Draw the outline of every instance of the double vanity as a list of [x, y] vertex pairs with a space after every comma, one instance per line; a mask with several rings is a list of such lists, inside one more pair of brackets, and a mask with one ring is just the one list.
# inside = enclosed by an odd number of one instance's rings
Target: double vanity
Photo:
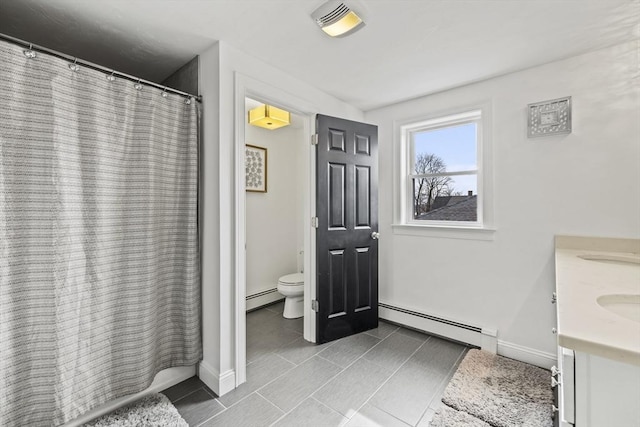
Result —
[[557, 304], [557, 326], [553, 332], [557, 333], [558, 351], [558, 367], [553, 369], [552, 383], [557, 390], [558, 400], [556, 417], [560, 426], [593, 427], [640, 426], [640, 239], [623, 239], [556, 236], [555, 247], [556, 291], [551, 299]]

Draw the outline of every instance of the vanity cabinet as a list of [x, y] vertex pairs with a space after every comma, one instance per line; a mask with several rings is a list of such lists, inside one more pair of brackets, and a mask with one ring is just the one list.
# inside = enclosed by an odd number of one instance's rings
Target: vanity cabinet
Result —
[[551, 383], [555, 388], [556, 404], [554, 410], [556, 427], [640, 427], [640, 329], [638, 300], [640, 295], [640, 239], [597, 238], [593, 237], [556, 236], [555, 247], [556, 290], [551, 299], [556, 305], [557, 323], [552, 332], [557, 333], [558, 360]]
[[581, 352], [575, 352], [576, 408], [576, 427], [612, 427], [616, 426], [625, 427], [640, 426], [640, 367]]
[[557, 323], [553, 331], [557, 335], [558, 360], [551, 383], [555, 388], [556, 402], [554, 409], [556, 427], [640, 427], [640, 329], [638, 300], [640, 293], [640, 239], [619, 239], [564, 236], [556, 236], [555, 247], [556, 291], [550, 300], [556, 304]]
[[561, 427], [640, 427], [640, 367], [590, 354], [559, 347], [558, 356], [558, 375], [555, 375], [558, 399], [557, 425]]

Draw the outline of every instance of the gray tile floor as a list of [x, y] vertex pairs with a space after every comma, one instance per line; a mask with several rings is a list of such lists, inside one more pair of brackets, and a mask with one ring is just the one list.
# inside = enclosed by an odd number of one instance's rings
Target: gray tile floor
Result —
[[381, 321], [377, 329], [321, 345], [310, 344], [302, 338], [302, 319], [290, 320], [282, 318], [283, 302], [247, 314], [247, 382], [224, 396], [218, 397], [196, 376], [164, 391], [191, 427], [201, 426], [250, 427], [266, 426], [325, 427], [336, 426], [361, 427], [428, 426], [435, 411], [439, 406], [443, 391], [468, 348], [463, 345], [420, 333]]

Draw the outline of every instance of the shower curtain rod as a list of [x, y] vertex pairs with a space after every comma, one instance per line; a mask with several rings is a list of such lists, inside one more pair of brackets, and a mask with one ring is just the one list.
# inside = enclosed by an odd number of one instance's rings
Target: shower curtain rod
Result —
[[201, 95], [195, 95], [165, 86], [143, 79], [139, 78], [83, 60], [45, 47], [30, 43], [20, 39], [0, 33], [0, 38], [15, 44], [23, 46], [32, 50], [38, 51], [52, 55], [65, 60], [71, 61], [85, 67], [129, 80], [133, 82], [140, 83], [173, 93], [195, 99], [197, 101], [201, 103], [202, 99]]

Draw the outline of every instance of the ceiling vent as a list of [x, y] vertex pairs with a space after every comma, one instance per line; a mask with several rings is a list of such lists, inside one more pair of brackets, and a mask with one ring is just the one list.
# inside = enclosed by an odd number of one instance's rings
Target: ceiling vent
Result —
[[339, 1], [329, 1], [318, 8], [310, 15], [322, 30], [331, 37], [342, 37], [352, 33], [363, 27], [365, 24], [362, 18], [345, 4]]

